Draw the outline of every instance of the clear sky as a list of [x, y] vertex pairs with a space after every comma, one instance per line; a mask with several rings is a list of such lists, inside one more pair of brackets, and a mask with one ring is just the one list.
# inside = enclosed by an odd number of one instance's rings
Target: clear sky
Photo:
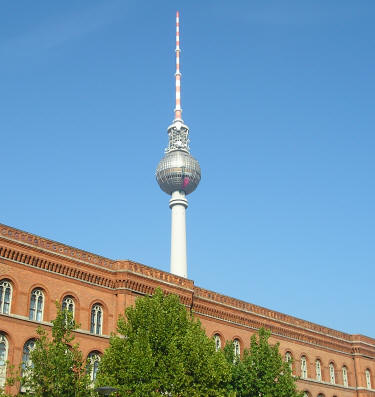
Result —
[[174, 99], [175, 11], [181, 12], [182, 117], [189, 126], [192, 153], [200, 162], [203, 171], [200, 186], [190, 197], [187, 215], [189, 277], [199, 286], [350, 333], [361, 333], [375, 338], [375, 185], [375, 129], [375, 1], [342, 0], [271, 1], [176, 0], [146, 1], [105, 0], [54, 1], [3, 0], [0, 5], [0, 40], [1, 222], [49, 238], [115, 259], [130, 259], [168, 271], [170, 243], [170, 211], [167, 197], [155, 182], [155, 170], [167, 143], [166, 129], [173, 118]]

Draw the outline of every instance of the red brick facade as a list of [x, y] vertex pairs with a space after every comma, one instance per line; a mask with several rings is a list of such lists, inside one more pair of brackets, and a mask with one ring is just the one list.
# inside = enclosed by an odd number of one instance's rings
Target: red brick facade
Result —
[[[135, 262], [111, 260], [0, 224], [0, 283], [6, 279], [11, 283], [12, 293], [10, 309], [0, 310], [0, 336], [7, 346], [7, 359], [17, 366], [22, 360], [23, 345], [31, 338], [36, 337], [36, 327], [41, 323], [47, 327], [51, 326], [50, 322], [56, 315], [55, 300], [61, 302], [67, 295], [74, 299], [76, 321], [82, 325], [75, 335], [85, 356], [94, 350], [103, 353], [108, 344], [109, 334], [116, 329], [117, 316], [139, 296], [152, 293], [158, 285], [164, 290], [179, 295], [182, 302], [196, 313], [209, 336], [220, 335], [222, 345], [228, 340], [239, 339], [241, 349], [248, 347], [251, 334], [262, 326], [272, 331], [271, 342], [280, 342], [280, 349], [283, 355], [289, 353], [293, 358], [293, 372], [300, 377], [305, 372], [306, 378], [298, 381], [298, 387], [312, 397], [375, 397], [375, 340], [361, 335], [352, 335], [344, 333], [197, 287], [194, 282]], [[37, 288], [42, 290], [44, 298], [42, 322], [29, 319], [31, 292]], [[101, 306], [103, 315], [101, 335], [90, 334], [91, 310], [96, 303]], [[321, 380], [317, 380], [316, 361], [320, 361]], [[0, 380], [5, 368], [1, 361], [0, 348]], [[301, 373], [301, 368], [305, 359], [306, 365]]]

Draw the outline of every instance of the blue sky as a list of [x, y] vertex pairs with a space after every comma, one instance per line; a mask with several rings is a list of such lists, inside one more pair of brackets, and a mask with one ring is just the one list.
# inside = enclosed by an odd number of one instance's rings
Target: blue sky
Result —
[[202, 166], [202, 183], [190, 197], [187, 216], [189, 277], [199, 286], [350, 333], [362, 333], [375, 338], [374, 295], [375, 233], [374, 188], [375, 60], [374, 1], [279, 1], [165, 0], [156, 2], [83, 0], [73, 2], [5, 1], [0, 4], [0, 127], [2, 138], [1, 222], [115, 259], [129, 259], [169, 271], [170, 215], [167, 196], [158, 187], [153, 173], [167, 143], [166, 128], [173, 119], [175, 12], [181, 10], [181, 53], [183, 118], [190, 128], [191, 150]]

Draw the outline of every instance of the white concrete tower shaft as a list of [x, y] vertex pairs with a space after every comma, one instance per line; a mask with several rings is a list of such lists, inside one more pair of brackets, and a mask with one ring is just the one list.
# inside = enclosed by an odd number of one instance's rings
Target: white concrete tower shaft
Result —
[[174, 191], [170, 200], [169, 205], [171, 209], [171, 245], [170, 268], [170, 272], [181, 277], [187, 278], [187, 254], [186, 231], [186, 208], [189, 206], [184, 191]]

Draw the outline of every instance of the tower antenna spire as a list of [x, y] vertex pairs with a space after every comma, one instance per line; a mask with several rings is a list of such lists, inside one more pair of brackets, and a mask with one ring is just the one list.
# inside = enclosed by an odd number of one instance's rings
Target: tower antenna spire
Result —
[[182, 120], [181, 113], [182, 115], [181, 100], [181, 84], [180, 61], [180, 36], [179, 31], [180, 27], [179, 18], [179, 11], [177, 11], [176, 14], [176, 50], [175, 48], [176, 54], [176, 71], [175, 76], [176, 92], [176, 96], [175, 117], [175, 121], [178, 120]]

